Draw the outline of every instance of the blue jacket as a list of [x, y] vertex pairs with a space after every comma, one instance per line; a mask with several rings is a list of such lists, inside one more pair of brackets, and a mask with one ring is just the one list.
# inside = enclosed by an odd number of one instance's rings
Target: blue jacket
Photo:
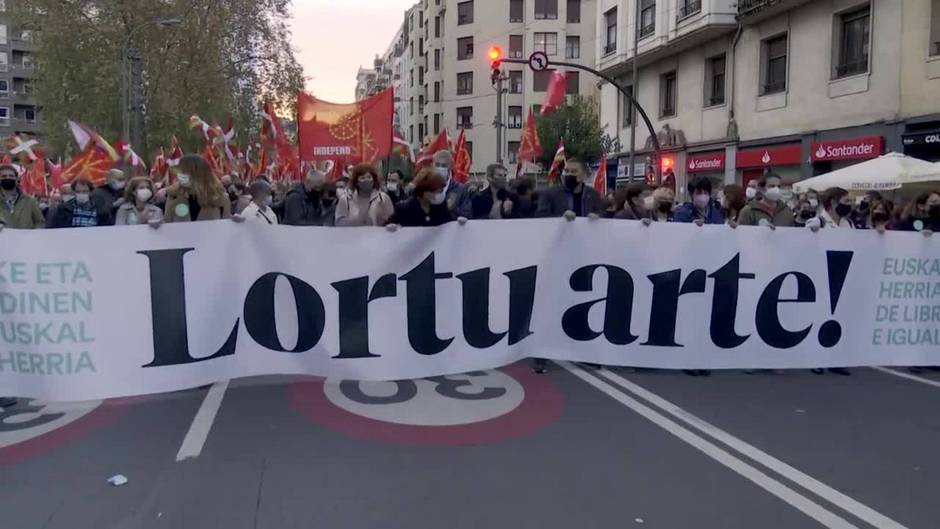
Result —
[[716, 201], [711, 201], [703, 213], [698, 211], [692, 203], [688, 202], [679, 207], [674, 214], [674, 221], [682, 223], [691, 223], [700, 219], [704, 220], [704, 224], [725, 224], [725, 219], [720, 204]]
[[452, 179], [446, 189], [446, 202], [454, 218], [463, 217], [469, 219], [473, 217], [471, 198], [471, 193], [467, 186]]

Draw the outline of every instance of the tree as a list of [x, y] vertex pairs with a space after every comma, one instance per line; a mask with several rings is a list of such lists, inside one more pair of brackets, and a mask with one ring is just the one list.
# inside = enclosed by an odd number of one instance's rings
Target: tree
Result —
[[600, 127], [597, 106], [593, 98], [576, 97], [571, 105], [565, 105], [553, 112], [539, 117], [536, 121], [536, 127], [543, 150], [543, 155], [538, 161], [545, 167], [550, 167], [559, 143], [563, 138], [567, 156], [577, 156], [584, 159], [587, 163], [595, 163], [601, 158], [603, 151], [603, 133]]
[[[48, 128], [45, 142], [51, 151], [65, 153], [72, 139], [65, 125], [67, 119], [88, 123], [108, 138], [119, 138], [122, 130], [122, 49], [133, 30], [132, 55], [139, 60], [143, 125], [142, 144], [133, 146], [140, 154], [149, 156], [160, 144], [168, 144], [171, 134], [178, 134], [185, 150], [192, 153], [203, 144], [198, 134], [181, 134], [188, 128], [188, 117], [196, 114], [211, 122], [223, 122], [232, 116], [242, 143], [260, 127], [260, 101], [270, 98], [282, 110], [292, 106], [297, 91], [303, 88], [303, 71], [292, 52], [287, 20], [291, 0], [64, 0], [18, 0], [11, 16], [16, 27], [34, 30], [36, 74], [33, 89]], [[168, 28], [150, 21], [179, 17], [182, 24]]]

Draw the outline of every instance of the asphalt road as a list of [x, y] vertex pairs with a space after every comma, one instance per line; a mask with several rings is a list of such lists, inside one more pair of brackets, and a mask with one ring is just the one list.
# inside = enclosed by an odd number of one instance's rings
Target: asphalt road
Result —
[[[874, 369], [855, 369], [850, 377], [795, 371], [779, 375], [726, 372], [695, 378], [668, 371], [589, 370], [563, 363], [539, 377], [520, 364], [497, 371], [428, 380], [362, 384], [279, 377], [239, 380], [173, 394], [69, 405], [22, 402], [0, 412], [0, 528], [226, 528], [603, 528], [618, 527], [693, 528], [935, 528], [940, 526], [940, 457], [940, 373], [928, 373], [909, 378]], [[106, 480], [119, 473], [129, 481], [114, 488]]]

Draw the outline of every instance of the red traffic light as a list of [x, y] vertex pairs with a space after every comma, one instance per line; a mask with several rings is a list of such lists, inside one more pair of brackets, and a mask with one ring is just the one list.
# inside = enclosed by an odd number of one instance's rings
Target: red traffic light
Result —
[[670, 158], [666, 157], [664, 157], [661, 161], [661, 166], [662, 172], [666, 172], [668, 170], [672, 169], [674, 166], [674, 160]]
[[499, 46], [495, 46], [488, 49], [488, 56], [491, 62], [497, 62], [501, 60], [503, 56], [503, 51]]

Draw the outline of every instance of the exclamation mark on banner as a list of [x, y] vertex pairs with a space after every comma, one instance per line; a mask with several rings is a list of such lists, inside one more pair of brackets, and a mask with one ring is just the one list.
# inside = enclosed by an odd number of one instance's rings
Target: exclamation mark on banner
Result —
[[[834, 316], [853, 256], [853, 252], [845, 251], [827, 251], [828, 274], [831, 312]], [[841, 338], [842, 334], [841, 324], [833, 319], [822, 324], [819, 330], [818, 337], [819, 342], [823, 347], [830, 348], [837, 344]]]

